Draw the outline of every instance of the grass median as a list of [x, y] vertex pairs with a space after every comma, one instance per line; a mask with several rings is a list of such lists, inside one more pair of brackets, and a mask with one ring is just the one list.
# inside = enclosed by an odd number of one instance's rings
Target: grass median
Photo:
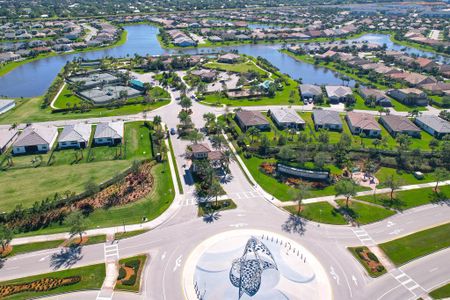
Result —
[[[316, 222], [328, 224], [341, 225], [347, 224], [347, 222], [337, 209], [327, 202], [316, 202], [318, 203], [303, 204], [301, 210], [301, 216], [309, 220]], [[295, 206], [291, 206], [283, 207], [292, 214], [297, 214], [298, 210], [298, 205], [293, 205]]]
[[410, 261], [446, 248], [450, 246], [450, 223], [446, 224], [415, 233], [395, 240], [384, 243], [379, 245], [380, 247], [396, 266], [402, 265]]

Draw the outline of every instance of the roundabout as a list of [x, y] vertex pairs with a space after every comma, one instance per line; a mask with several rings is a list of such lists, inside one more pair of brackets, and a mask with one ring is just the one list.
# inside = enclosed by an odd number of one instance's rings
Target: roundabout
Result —
[[201, 242], [192, 252], [186, 262], [183, 273], [182, 278], [185, 297], [190, 300], [199, 299], [251, 299], [332, 299], [331, 287], [326, 272], [316, 257], [300, 244], [282, 235], [268, 231], [256, 230], [232, 230], [215, 235]]

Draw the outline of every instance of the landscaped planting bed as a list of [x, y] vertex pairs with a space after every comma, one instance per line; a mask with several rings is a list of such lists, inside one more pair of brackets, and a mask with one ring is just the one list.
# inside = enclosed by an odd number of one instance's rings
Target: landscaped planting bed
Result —
[[130, 291], [139, 292], [140, 286], [141, 276], [147, 257], [146, 255], [140, 255], [137, 256], [119, 260], [120, 267], [119, 270], [119, 275], [117, 280], [116, 289], [121, 290], [126, 290]]
[[105, 275], [105, 264], [99, 264], [49, 273], [11, 280], [3, 282], [0, 282], [0, 298], [5, 299], [27, 299], [47, 296], [81, 290], [96, 289], [100, 289], [102, 285]]
[[353, 255], [364, 267], [371, 277], [376, 277], [380, 276], [385, 273], [386, 273], [386, 269], [384, 267], [379, 261], [376, 255], [370, 251], [367, 247], [348, 247], [349, 250]]
[[202, 202], [198, 204], [198, 216], [202, 216], [220, 211], [234, 209], [237, 207], [235, 203], [230, 199], [225, 199], [227, 200], [223, 200], [215, 201]]

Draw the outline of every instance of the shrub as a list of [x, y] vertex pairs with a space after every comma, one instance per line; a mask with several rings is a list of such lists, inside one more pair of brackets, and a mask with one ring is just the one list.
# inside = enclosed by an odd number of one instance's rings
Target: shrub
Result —
[[126, 261], [125, 266], [133, 269], [136, 271], [138, 270], [136, 269], [138, 269], [140, 265], [140, 261], [138, 260], [133, 260], [128, 262], [127, 263]]
[[122, 281], [122, 284], [125, 285], [129, 286], [133, 286], [136, 282], [137, 277], [136, 274], [134, 274], [127, 280]]
[[126, 270], [122, 267], [120, 267], [119, 271], [118, 280], [121, 280], [126, 277]]
[[378, 265], [376, 269], [378, 273], [379, 272], [383, 272], [385, 270], [384, 266], [380, 265]]
[[368, 252], [367, 255], [369, 259], [373, 261], [378, 263], [379, 261], [375, 254], [371, 252]]

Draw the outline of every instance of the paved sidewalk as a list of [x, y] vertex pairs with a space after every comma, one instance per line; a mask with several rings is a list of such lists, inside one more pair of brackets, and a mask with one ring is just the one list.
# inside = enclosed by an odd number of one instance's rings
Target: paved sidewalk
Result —
[[[172, 203], [166, 211], [154, 220], [145, 223], [128, 225], [122, 225], [111, 227], [87, 230], [85, 233], [89, 236], [93, 236], [102, 234], [111, 235], [118, 233], [145, 229], [149, 230], [157, 227], [169, 220], [181, 206], [180, 205], [183, 196], [179, 194], [178, 183], [176, 179], [175, 167], [171, 157], [167, 139], [165, 141], [168, 148], [168, 158], [174, 188], [175, 196]], [[64, 233], [33, 236], [30, 237], [16, 238], [12, 240], [11, 245], [17, 245], [30, 243], [63, 239], [67, 239], [71, 237], [69, 233]]]
[[[237, 161], [246, 175], [249, 181], [253, 186], [255, 190], [261, 192], [265, 199], [277, 206], [281, 207], [288, 206], [297, 205], [297, 201], [282, 201], [276, 198], [268, 193], [257, 183], [241, 158], [237, 153], [233, 145], [229, 140], [225, 133], [224, 136], [231, 150], [235, 156]], [[320, 202], [332, 202], [338, 199], [344, 199], [345, 197], [341, 196], [329, 195], [331, 196], [316, 197], [303, 200], [304, 204]], [[401, 191], [410, 190], [429, 187], [434, 187], [436, 184], [436, 182], [431, 182], [425, 183], [403, 186], [395, 191]], [[387, 188], [379, 189], [359, 192], [355, 196], [364, 196], [378, 194], [389, 193], [391, 189]], [[446, 185], [450, 185], [450, 180], [439, 182], [440, 186]]]

